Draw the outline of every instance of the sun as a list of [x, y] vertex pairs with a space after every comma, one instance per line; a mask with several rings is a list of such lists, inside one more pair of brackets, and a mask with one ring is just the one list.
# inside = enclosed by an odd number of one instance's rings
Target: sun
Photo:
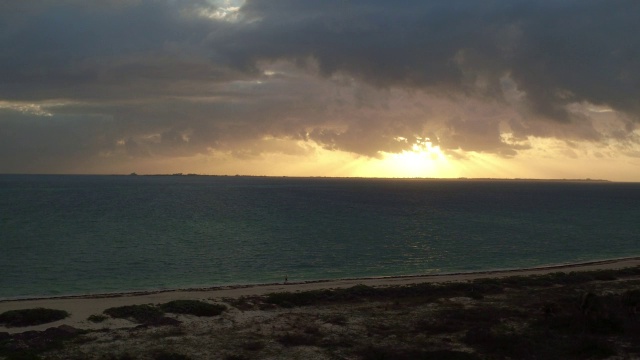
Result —
[[432, 178], [439, 178], [456, 177], [458, 172], [453, 164], [441, 150], [439, 146], [435, 145], [428, 139], [419, 139], [412, 145], [410, 150], [405, 150], [399, 153], [393, 153], [381, 152], [381, 158], [369, 161], [364, 167], [363, 171], [365, 176], [384, 177], [419, 178], [425, 177]]

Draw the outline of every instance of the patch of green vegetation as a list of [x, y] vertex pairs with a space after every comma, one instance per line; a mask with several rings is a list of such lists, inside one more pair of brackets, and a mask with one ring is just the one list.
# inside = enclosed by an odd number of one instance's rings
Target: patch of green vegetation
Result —
[[95, 315], [91, 315], [86, 319], [94, 323], [99, 323], [103, 322], [109, 318], [105, 315], [99, 314], [93, 314]]
[[104, 310], [104, 314], [108, 315], [114, 318], [130, 319], [139, 323], [146, 323], [155, 321], [162, 317], [164, 314], [162, 310], [152, 305], [146, 304], [141, 305], [131, 305], [111, 308]]
[[201, 301], [193, 300], [175, 300], [170, 302], [160, 305], [160, 309], [167, 313], [188, 314], [202, 317], [205, 316], [214, 316], [219, 315], [226, 310], [226, 306], [219, 304], [212, 304]]
[[0, 314], [0, 323], [8, 327], [23, 327], [44, 324], [64, 319], [70, 315], [68, 312], [61, 310], [41, 308], [36, 308], [32, 309], [12, 310]]

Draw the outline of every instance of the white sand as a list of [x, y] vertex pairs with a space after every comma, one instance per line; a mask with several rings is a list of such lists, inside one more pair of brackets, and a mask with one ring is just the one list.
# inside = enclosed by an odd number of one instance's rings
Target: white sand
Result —
[[232, 298], [251, 295], [260, 295], [273, 292], [292, 291], [304, 291], [308, 290], [350, 287], [359, 284], [374, 286], [404, 285], [427, 282], [440, 282], [465, 281], [483, 278], [498, 278], [510, 276], [544, 274], [556, 272], [586, 271], [608, 269], [617, 269], [640, 266], [640, 257], [541, 267], [526, 269], [435, 275], [349, 279], [298, 283], [245, 286], [235, 286], [206, 289], [196, 289], [137, 293], [102, 295], [92, 295], [72, 297], [0, 301], [0, 313], [10, 310], [34, 308], [40, 307], [65, 310], [71, 314], [69, 318], [55, 322], [31, 327], [7, 328], [0, 326], [0, 332], [16, 333], [31, 330], [44, 330], [48, 328], [64, 324], [84, 329], [118, 328], [136, 326], [132, 322], [120, 319], [110, 319], [102, 323], [96, 324], [86, 320], [90, 315], [100, 314], [107, 308], [127, 305], [152, 303], [157, 304], [179, 299], [186, 299], [215, 301], [224, 298]]

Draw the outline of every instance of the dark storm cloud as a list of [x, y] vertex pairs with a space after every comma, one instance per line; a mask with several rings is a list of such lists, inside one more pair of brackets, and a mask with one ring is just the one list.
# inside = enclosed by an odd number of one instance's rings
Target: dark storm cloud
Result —
[[[59, 168], [81, 170], [82, 163], [110, 159], [203, 155], [213, 149], [244, 156], [261, 153], [258, 142], [265, 138], [311, 140], [326, 148], [371, 156], [410, 149], [414, 142], [427, 138], [445, 150], [479, 151], [511, 156], [528, 146], [522, 142], [530, 135], [597, 142], [611, 138], [632, 143], [640, 111], [640, 22], [640, 2], [633, 0], [603, 1], [586, 0], [548, 1], [392, 1], [292, 0], [246, 1], [238, 11], [221, 1], [193, 0], [175, 1], [167, 0], [37, 1], [0, 1], [0, 171], [52, 171]], [[594, 127], [591, 115], [567, 110], [572, 103], [614, 108], [626, 125], [605, 133]], [[506, 143], [500, 134], [505, 123], [518, 143]], [[43, 108], [21, 108], [36, 103]], [[449, 101], [443, 106], [434, 97]]]
[[6, 11], [0, 12], [0, 44], [3, 50], [0, 54], [0, 97], [7, 99], [32, 100], [52, 98], [77, 98], [100, 99], [112, 97], [149, 96], [166, 93], [166, 85], [170, 82], [183, 81], [224, 81], [230, 78], [225, 71], [209, 61], [201, 41], [220, 24], [204, 18], [190, 15], [203, 1], [103, 1], [90, 3], [81, 1], [39, 2], [26, 0], [3, 6]]
[[51, 116], [44, 117], [31, 114], [18, 114], [0, 109], [0, 170], [38, 173], [47, 172], [56, 172], [52, 165], [69, 170], [80, 170], [87, 163], [89, 157], [99, 155], [100, 149], [108, 149], [112, 147], [112, 143], [104, 140], [109, 136], [104, 131], [103, 125], [109, 121], [101, 116]]
[[640, 110], [640, 38], [634, 35], [640, 33], [640, 3], [634, 0], [612, 1], [581, 0], [565, 1], [468, 1], [464, 0], [442, 1], [313, 1], [278, 0], [274, 1], [248, 1], [243, 10], [247, 18], [255, 21], [228, 34], [230, 41], [213, 41], [221, 46], [230, 63], [246, 68], [263, 58], [316, 59], [324, 75], [343, 71], [378, 86], [400, 86], [477, 94], [498, 97], [502, 94], [500, 78], [510, 76], [520, 90], [525, 92], [533, 110], [554, 120], [566, 120], [565, 104], [582, 101], [609, 106], [636, 116]]

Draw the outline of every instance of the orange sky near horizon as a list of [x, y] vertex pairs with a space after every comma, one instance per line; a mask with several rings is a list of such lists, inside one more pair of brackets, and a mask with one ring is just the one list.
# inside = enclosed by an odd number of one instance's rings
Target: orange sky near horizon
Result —
[[339, 151], [331, 151], [315, 146], [311, 155], [295, 155], [273, 154], [240, 160], [228, 154], [215, 153], [184, 158], [164, 158], [127, 165], [118, 164], [112, 168], [103, 169], [97, 168], [91, 173], [116, 174], [127, 174], [133, 172], [140, 174], [155, 174], [192, 173], [204, 175], [294, 176], [305, 177], [360, 177], [383, 178], [462, 178], [539, 179], [592, 179], [629, 182], [640, 182], [640, 177], [636, 172], [627, 170], [639, 166], [638, 161], [632, 158], [615, 161], [605, 158], [589, 158], [579, 159], [567, 157], [549, 158], [542, 159], [534, 154], [530, 155], [522, 154], [515, 158], [506, 158], [490, 154], [466, 153], [464, 158], [458, 158], [442, 153], [439, 148], [419, 149], [397, 153], [383, 154], [378, 158], [365, 157]]

